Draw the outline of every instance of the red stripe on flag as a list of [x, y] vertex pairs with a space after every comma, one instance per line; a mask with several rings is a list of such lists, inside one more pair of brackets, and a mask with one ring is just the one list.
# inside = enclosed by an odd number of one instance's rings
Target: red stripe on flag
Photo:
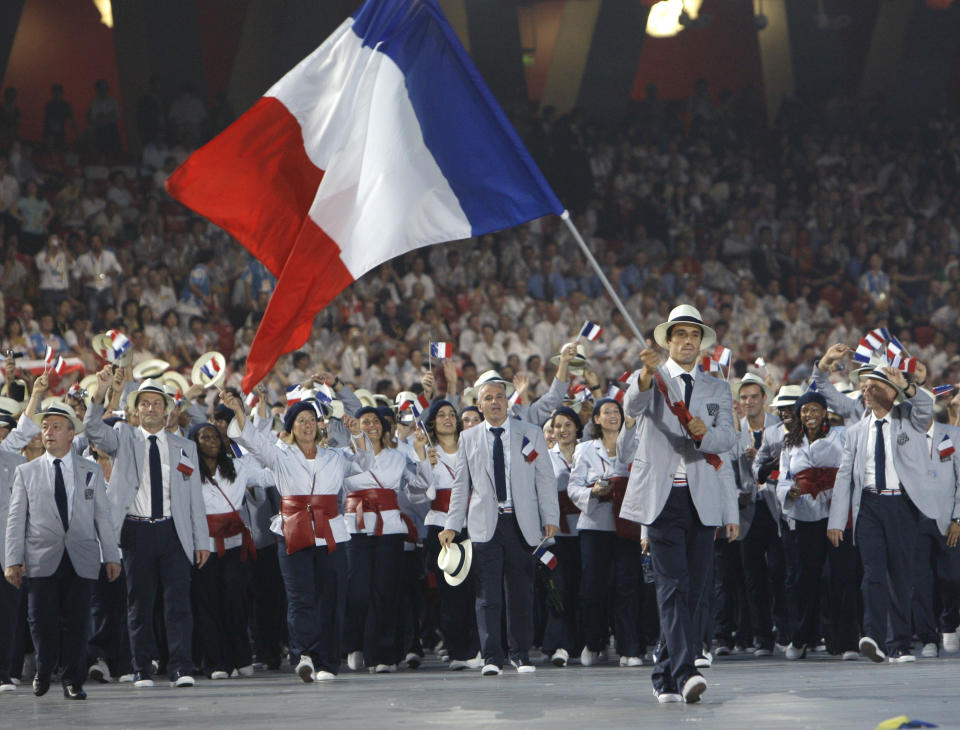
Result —
[[309, 337], [315, 315], [354, 279], [340, 259], [338, 245], [307, 215], [325, 172], [312, 163], [306, 153], [299, 123], [279, 100], [265, 96], [226, 130], [188, 158], [167, 180], [167, 189], [173, 197], [230, 233], [278, 277], [278, 283], [259, 327], [247, 361], [247, 370], [242, 389], [249, 392], [268, 373], [280, 355], [298, 349]]

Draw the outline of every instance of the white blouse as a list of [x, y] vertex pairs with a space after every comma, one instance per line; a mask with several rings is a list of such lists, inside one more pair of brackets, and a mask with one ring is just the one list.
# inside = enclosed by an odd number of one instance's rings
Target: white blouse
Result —
[[777, 495], [783, 507], [784, 516], [801, 521], [817, 521], [825, 519], [829, 516], [832, 488], [821, 492], [815, 497], [806, 493], [794, 499], [787, 496], [790, 489], [794, 487], [796, 475], [808, 468], [838, 468], [842, 461], [846, 430], [842, 427], [832, 427], [825, 436], [810, 443], [804, 434], [802, 444], [795, 446], [784, 446], [781, 452], [779, 474], [777, 485]]
[[[349, 474], [343, 482], [344, 490], [348, 495], [353, 492], [369, 489], [390, 489], [398, 492], [405, 491], [412, 502], [422, 501], [422, 495], [429, 486], [420, 476], [415, 465], [399, 450], [385, 447], [374, 459], [372, 464], [351, 463]], [[406, 534], [408, 530], [400, 515], [400, 509], [387, 509], [380, 512], [383, 523], [382, 535], [397, 534]], [[356, 513], [344, 513], [344, 520], [348, 531], [352, 534], [360, 532], [370, 535], [375, 533], [377, 522], [377, 514], [370, 510], [364, 510], [364, 526], [362, 530], [358, 529]]]
[[[271, 472], [239, 459], [235, 459], [236, 478], [230, 481], [218, 467], [215, 477], [216, 485], [209, 481], [203, 480], [202, 485], [203, 495], [206, 515], [224, 514], [237, 510], [242, 519], [247, 516], [242, 507], [248, 487], [259, 487], [272, 486], [273, 478]], [[225, 550], [242, 545], [242, 534], [224, 538]], [[215, 540], [210, 538], [210, 552], [216, 552]], [[248, 528], [250, 523], [244, 520]]]

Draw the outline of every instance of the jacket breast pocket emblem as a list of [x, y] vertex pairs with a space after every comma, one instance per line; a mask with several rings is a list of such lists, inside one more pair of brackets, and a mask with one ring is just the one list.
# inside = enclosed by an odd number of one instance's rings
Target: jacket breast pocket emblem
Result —
[[909, 435], [905, 432], [901, 432], [897, 438], [897, 443], [900, 447], [909, 441]]
[[84, 500], [94, 500], [94, 488], [85, 488], [84, 493]]

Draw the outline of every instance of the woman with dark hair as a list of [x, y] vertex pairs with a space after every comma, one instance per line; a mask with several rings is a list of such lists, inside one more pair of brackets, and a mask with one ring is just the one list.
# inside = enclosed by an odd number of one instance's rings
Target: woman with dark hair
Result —
[[466, 430], [482, 423], [483, 419], [478, 408], [473, 404], [462, 409], [461, 414], [461, 418], [462, 430]]
[[844, 660], [855, 660], [859, 657], [858, 643], [856, 576], [856, 557], [850, 535], [835, 548], [827, 542], [827, 525], [836, 472], [842, 461], [846, 429], [830, 426], [825, 398], [818, 392], [808, 390], [797, 399], [794, 406], [797, 418], [786, 435], [781, 455], [777, 494], [783, 507], [783, 517], [794, 520], [796, 527], [785, 536], [785, 550], [800, 567], [793, 599], [799, 614], [797, 626], [790, 626], [791, 642], [786, 651], [787, 660], [803, 659], [810, 648], [816, 646], [823, 635], [820, 625], [821, 577], [826, 560], [830, 563], [830, 595], [828, 611], [831, 633], [827, 643], [831, 654], [842, 654]]
[[459, 585], [449, 585], [437, 563], [441, 545], [436, 536], [444, 529], [455, 472], [459, 438], [462, 425], [452, 404], [444, 399], [432, 403], [424, 422], [432, 447], [426, 449], [423, 443], [416, 446], [416, 453], [422, 467], [427, 466], [430, 482], [427, 494], [433, 500], [424, 522], [428, 533], [424, 542], [429, 569], [434, 575], [439, 597], [437, 614], [438, 626], [450, 659], [450, 669], [455, 671], [470, 668], [480, 669], [482, 662], [477, 658], [480, 649], [476, 623], [474, 585], [470, 573]]
[[[582, 665], [589, 666], [599, 659], [600, 653], [607, 644], [608, 627], [612, 618], [621, 666], [642, 666], [642, 650], [639, 631], [642, 585], [641, 550], [638, 533], [617, 516], [629, 473], [629, 464], [618, 460], [617, 439], [624, 422], [623, 408], [615, 399], [604, 398], [597, 401], [591, 417], [593, 437], [577, 446], [567, 490], [571, 500], [581, 511], [578, 520], [581, 555], [581, 584], [580, 588], [582, 621], [585, 644], [581, 656]], [[607, 599], [611, 582], [615, 585], [612, 611], [608, 610]]]
[[[356, 412], [359, 427], [372, 444], [373, 464], [354, 465], [344, 482], [346, 497], [345, 523], [351, 538], [347, 546], [347, 610], [344, 631], [344, 645], [350, 670], [359, 670], [364, 663], [378, 674], [396, 671], [402, 652], [398, 636], [400, 624], [398, 603], [401, 589], [403, 540], [417, 541], [416, 530], [408, 516], [400, 510], [399, 498], [401, 492], [422, 494], [427, 488], [412, 462], [393, 445], [390, 424], [375, 407], [363, 407]], [[418, 431], [414, 443], [424, 439], [422, 432]]]
[[579, 597], [580, 577], [580, 546], [577, 522], [580, 510], [573, 502], [568, 494], [567, 489], [575, 458], [575, 450], [583, 432], [582, 426], [576, 413], [567, 406], [556, 409], [547, 424], [552, 428], [555, 444], [549, 451], [556, 476], [560, 511], [560, 531], [557, 535], [555, 545], [550, 549], [556, 553], [558, 563], [552, 576], [556, 590], [562, 601], [562, 606], [556, 606], [548, 599], [543, 644], [544, 652], [549, 654], [554, 665], [560, 667], [567, 666], [570, 657], [582, 649], [582, 633], [580, 625]]
[[354, 462], [364, 469], [372, 463], [372, 451], [352, 420], [345, 416], [344, 422], [354, 436], [351, 448], [331, 449], [320, 446], [321, 432], [318, 422], [319, 404], [309, 399], [293, 404], [284, 414], [284, 433], [279, 441], [269, 427], [263, 428], [248, 419], [242, 401], [234, 392], [222, 391], [220, 400], [235, 413], [226, 433], [273, 473], [276, 486], [281, 496], [281, 512], [273, 521], [270, 530], [279, 535], [278, 557], [287, 597], [287, 616], [291, 663], [296, 662], [296, 672], [303, 682], [333, 680], [339, 671], [346, 596], [347, 558], [341, 544], [350, 540], [344, 525], [340, 502], [345, 477]]
[[235, 670], [241, 676], [253, 675], [253, 662], [249, 639], [246, 595], [249, 570], [248, 560], [256, 560], [256, 552], [250, 532], [240, 513], [247, 487], [272, 484], [272, 476], [268, 470], [251, 468], [249, 463], [233, 459], [229, 445], [215, 426], [209, 423], [200, 423], [191, 430], [189, 436], [197, 445], [201, 480], [210, 538], [210, 558], [203, 568], [194, 570], [191, 587], [199, 638], [202, 649], [202, 665], [210, 679], [228, 679]]

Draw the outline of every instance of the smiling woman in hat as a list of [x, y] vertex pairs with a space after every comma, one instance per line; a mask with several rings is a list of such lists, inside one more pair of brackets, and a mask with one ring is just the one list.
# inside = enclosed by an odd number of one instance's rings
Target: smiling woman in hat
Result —
[[856, 557], [850, 541], [833, 547], [826, 540], [826, 530], [835, 477], [843, 455], [846, 430], [841, 428], [831, 428], [827, 416], [827, 401], [819, 392], [808, 390], [797, 399], [794, 406], [796, 418], [785, 438], [780, 462], [777, 492], [786, 518], [794, 520], [796, 526], [786, 541], [785, 548], [790, 560], [800, 566], [793, 602], [799, 610], [797, 625], [790, 627], [791, 642], [786, 651], [787, 660], [803, 659], [825, 633], [820, 625], [821, 607], [821, 577], [826, 560], [830, 562], [830, 597], [828, 609], [830, 632], [827, 645], [831, 654], [842, 653], [844, 661], [857, 659]]
[[469, 668], [479, 669], [481, 665], [477, 659], [479, 647], [474, 606], [474, 583], [468, 572], [454, 584], [449, 581], [437, 561], [441, 548], [437, 535], [443, 530], [448, 511], [456, 464], [461, 423], [453, 406], [448, 400], [438, 400], [431, 405], [424, 422], [433, 447], [427, 448], [423, 442], [416, 445], [416, 454], [422, 472], [426, 471], [430, 486], [426, 496], [433, 495], [430, 509], [424, 521], [429, 533], [424, 541], [429, 569], [435, 574], [438, 590], [438, 626], [449, 654], [451, 671]]
[[339, 671], [346, 596], [347, 561], [343, 544], [350, 539], [345, 527], [339, 502], [345, 478], [355, 463], [362, 468], [370, 464], [373, 456], [369, 441], [361, 436], [357, 424], [347, 421], [355, 437], [351, 448], [333, 449], [320, 446], [316, 401], [306, 400], [293, 404], [284, 415], [285, 438], [279, 442], [271, 431], [258, 428], [247, 416], [242, 401], [234, 392], [221, 391], [221, 401], [235, 413], [226, 434], [273, 472], [276, 486], [281, 496], [281, 513], [274, 520], [271, 529], [279, 538], [278, 555], [288, 601], [287, 621], [290, 638], [290, 658], [302, 682], [333, 680]]

